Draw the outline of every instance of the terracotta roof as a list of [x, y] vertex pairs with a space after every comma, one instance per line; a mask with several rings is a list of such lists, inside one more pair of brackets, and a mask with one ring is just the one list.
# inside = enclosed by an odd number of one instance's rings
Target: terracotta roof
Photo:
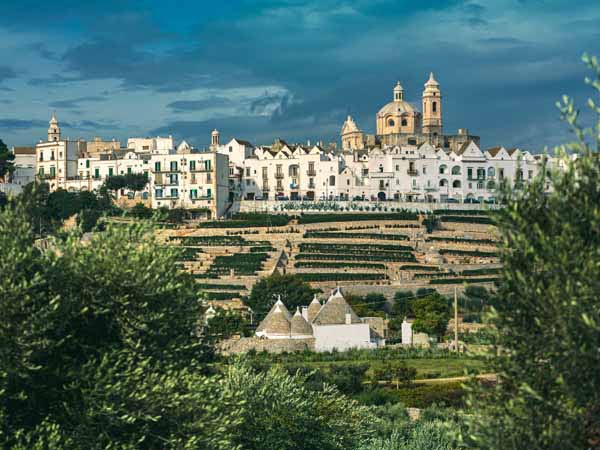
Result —
[[350, 314], [351, 319], [351, 323], [361, 323], [360, 319], [346, 301], [343, 296], [340, 288], [336, 288], [328, 300], [322, 307], [312, 323], [322, 325], [346, 324], [346, 314]]
[[298, 309], [297, 310], [293, 317], [291, 321], [291, 335], [296, 336], [312, 335], [313, 333], [312, 326], [307, 322]]
[[469, 145], [472, 141], [468, 141], [464, 143], [461, 146], [455, 154], [460, 155], [462, 155], [465, 151]]
[[503, 147], [495, 147], [485, 150], [493, 157], [495, 157], [499, 152], [502, 148]]
[[34, 147], [14, 147], [14, 154], [17, 155], [35, 155], [36, 152]]

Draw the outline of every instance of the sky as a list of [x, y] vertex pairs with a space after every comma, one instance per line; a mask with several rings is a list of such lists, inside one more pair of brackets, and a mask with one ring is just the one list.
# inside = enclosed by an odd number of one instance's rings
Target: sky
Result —
[[442, 88], [444, 131], [452, 135], [460, 126], [481, 137], [482, 148], [503, 145], [537, 152], [572, 139], [554, 104], [565, 94], [572, 96], [582, 108], [593, 93], [583, 80], [589, 72], [580, 59], [584, 52], [600, 56], [600, 1], [596, 0], [419, 0], [292, 0], [148, 1], [3, 0], [0, 26], [0, 138], [9, 145], [33, 145], [45, 136], [51, 114], [55, 109], [64, 137], [90, 139], [97, 137], [126, 141], [127, 137], [169, 135], [202, 148], [210, 144], [210, 132], [217, 127], [223, 142], [235, 136], [258, 145], [271, 143], [278, 137], [290, 142], [337, 141], [344, 118], [350, 113], [364, 133], [375, 133], [375, 112], [392, 99], [392, 90], [397, 80], [403, 84], [406, 99], [418, 108], [428, 72], [433, 71]]

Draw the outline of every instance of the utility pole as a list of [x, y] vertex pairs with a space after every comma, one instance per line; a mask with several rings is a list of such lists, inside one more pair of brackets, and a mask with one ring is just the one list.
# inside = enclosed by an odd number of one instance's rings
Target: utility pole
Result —
[[454, 331], [455, 351], [457, 352], [459, 351], [458, 346], [458, 301], [457, 292], [457, 288], [455, 285], [454, 292]]

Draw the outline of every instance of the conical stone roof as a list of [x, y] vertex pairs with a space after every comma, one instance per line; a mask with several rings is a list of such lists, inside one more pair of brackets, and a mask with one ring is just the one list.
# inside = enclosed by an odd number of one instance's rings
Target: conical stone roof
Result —
[[307, 322], [298, 309], [292, 318], [291, 323], [291, 336], [301, 336], [312, 335], [312, 326]]
[[343, 296], [340, 289], [337, 287], [328, 300], [323, 306], [312, 323], [319, 325], [323, 325], [346, 324], [346, 314], [350, 314], [351, 323], [362, 323], [360, 319], [346, 301]]
[[288, 315], [290, 314], [282, 303], [277, 302], [269, 313], [259, 325], [256, 331], [257, 334], [261, 334], [269, 336], [290, 336], [291, 328], [290, 320], [285, 316], [284, 308]]
[[312, 323], [312, 322], [315, 318], [321, 309], [322, 306], [318, 299], [316, 295], [315, 295], [313, 299], [309, 305], [307, 311], [308, 317], [308, 321]]

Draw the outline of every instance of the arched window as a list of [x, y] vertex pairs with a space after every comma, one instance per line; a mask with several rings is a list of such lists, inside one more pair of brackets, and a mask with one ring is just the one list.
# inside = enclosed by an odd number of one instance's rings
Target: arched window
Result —
[[478, 181], [477, 185], [477, 189], [483, 189], [484, 187], [484, 182], [482, 181]]
[[403, 126], [407, 126], [407, 121], [406, 119], [402, 119], [401, 124]]
[[490, 190], [494, 190], [495, 188], [495, 182], [492, 180], [491, 180], [487, 182], [487, 189]]
[[445, 165], [440, 165], [439, 170], [439, 174], [445, 174], [446, 172], [447, 166]]
[[459, 180], [454, 180], [452, 186], [454, 188], [460, 188], [461, 186], [461, 181]]
[[452, 167], [452, 175], [460, 175], [461, 173], [461, 167], [457, 165]]
[[434, 101], [432, 105], [432, 108], [433, 112], [437, 112], [437, 102]]
[[485, 169], [483, 168], [478, 168], [477, 171], [477, 178], [480, 179], [485, 179]]
[[493, 167], [489, 167], [487, 170], [488, 179], [489, 178], [494, 178], [495, 176], [495, 168]]
[[392, 127], [396, 124], [395, 123], [393, 119], [389, 119], [388, 122], [388, 126]]
[[448, 186], [448, 180], [446, 179], [441, 179], [439, 183], [440, 188], [441, 187], [445, 187]]

